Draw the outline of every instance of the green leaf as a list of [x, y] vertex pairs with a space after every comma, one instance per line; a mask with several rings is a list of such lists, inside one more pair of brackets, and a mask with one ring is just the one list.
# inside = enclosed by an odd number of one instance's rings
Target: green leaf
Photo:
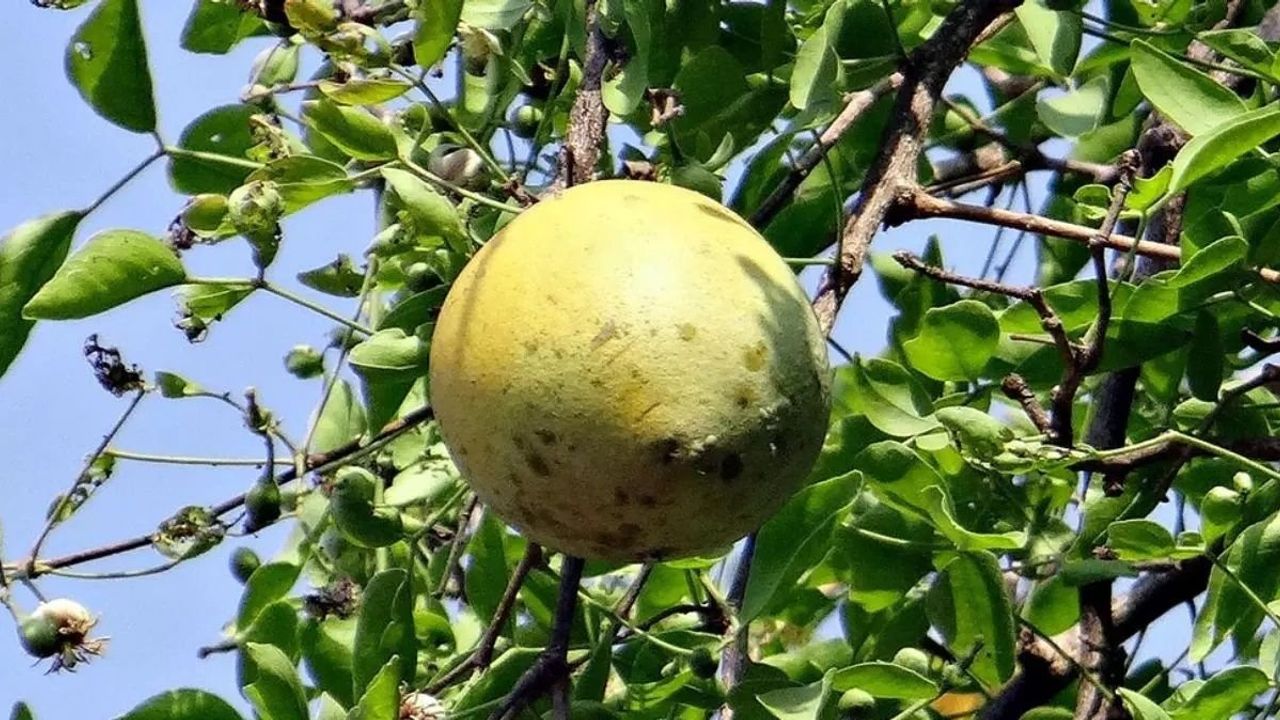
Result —
[[461, 19], [469, 24], [489, 30], [508, 30], [515, 26], [534, 5], [533, 0], [466, 0], [463, 4]]
[[243, 39], [250, 36], [263, 27], [261, 19], [255, 14], [241, 9], [236, 3], [225, 0], [197, 0], [182, 31], [180, 44], [183, 49], [196, 53], [225, 54]]
[[393, 196], [390, 200], [393, 207], [401, 210], [401, 222], [409, 225], [415, 232], [426, 235], [437, 235], [444, 238], [456, 250], [466, 253], [466, 232], [456, 206], [446, 198], [413, 174], [399, 169], [383, 168], [381, 172]]
[[791, 498], [783, 508], [760, 529], [756, 541], [756, 552], [739, 616], [741, 622], [748, 622], [764, 611], [779, 592], [790, 591], [796, 580], [829, 550], [832, 530], [838, 517], [845, 512], [852, 502], [861, 479], [859, 473], [853, 472], [808, 486]]
[[[29, 706], [24, 702], [16, 702], [11, 711], [10, 720], [35, 720], [34, 715]], [[238, 720], [238, 715], [230, 716]], [[216, 718], [213, 720], [222, 720], [224, 719]]]
[[414, 380], [425, 373], [429, 356], [429, 343], [414, 335], [408, 335], [399, 328], [378, 331], [352, 348], [349, 361], [357, 373], [367, 380], [387, 381], [392, 380]]
[[24, 307], [23, 315], [30, 319], [76, 319], [92, 316], [157, 290], [181, 284], [187, 279], [185, 269], [173, 250], [161, 241], [141, 232], [130, 230], [107, 230], [97, 234], [71, 256], [54, 275]]
[[317, 201], [338, 193], [349, 192], [355, 187], [342, 166], [328, 160], [312, 155], [295, 154], [272, 161], [250, 173], [244, 182], [263, 181], [273, 182], [283, 201], [285, 213], [294, 213]]
[[1043, 0], [1030, 0], [1016, 7], [1015, 13], [1041, 63], [1059, 76], [1069, 76], [1075, 66], [1082, 40], [1082, 18], [1075, 12], [1051, 10]]
[[290, 563], [274, 562], [260, 566], [250, 577], [242, 594], [236, 618], [236, 627], [242, 631], [251, 627], [263, 609], [288, 595], [297, 581], [301, 570], [300, 566]]
[[882, 441], [870, 445], [854, 459], [854, 466], [860, 470], [879, 496], [905, 511], [924, 515], [940, 533], [961, 549], [1016, 549], [1025, 544], [1026, 536], [1022, 532], [984, 533], [972, 531], [962, 526], [957, 519], [953, 500], [940, 475], [913, 450], [896, 441]]
[[471, 562], [465, 571], [464, 587], [469, 604], [479, 617], [492, 617], [503, 595], [508, 579], [504, 540], [504, 527], [492, 512], [486, 512], [481, 522], [474, 532], [466, 547]]
[[782, 688], [758, 694], [756, 700], [777, 720], [817, 720], [828, 716], [831, 703], [831, 677], [826, 677], [821, 681], [800, 687]]
[[298, 274], [297, 278], [303, 285], [323, 293], [340, 297], [358, 297], [363, 285], [363, 274], [356, 269], [349, 255], [344, 253], [338, 255], [335, 260], [322, 266]]
[[978, 378], [995, 352], [1000, 336], [1000, 328], [993, 312], [987, 305], [975, 300], [962, 300], [946, 306], [927, 310], [922, 320], [918, 335], [903, 343], [903, 350], [912, 366], [926, 375], [939, 380], [972, 380]]
[[400, 716], [400, 695], [399, 688], [401, 668], [397, 656], [392, 656], [390, 660], [382, 667], [370, 683], [356, 706], [347, 716], [347, 720], [397, 720]]
[[35, 322], [23, 317], [23, 308], [54, 275], [66, 257], [74, 234], [84, 214], [77, 212], [62, 212], [41, 217], [21, 224], [0, 240], [0, 376], [4, 375], [23, 347]]
[[173, 399], [190, 397], [201, 393], [205, 391], [197, 384], [182, 376], [175, 373], [164, 371], [156, 371], [154, 382], [163, 397]]
[[[256, 143], [249, 120], [258, 110], [250, 105], [234, 104], [216, 107], [202, 114], [185, 127], [177, 145], [182, 149], [225, 156], [237, 160], [246, 160], [248, 152]], [[213, 160], [174, 156], [170, 161], [168, 170], [171, 183], [177, 191], [187, 194], [216, 193], [227, 194], [243, 184], [253, 169]]]
[[878, 429], [891, 436], [904, 437], [919, 434], [936, 428], [938, 424], [931, 416], [933, 408], [928, 396], [908, 371], [892, 361], [875, 358], [864, 360], [857, 357], [838, 377], [848, 381], [847, 402], [853, 412], [864, 415]]
[[964, 455], [971, 455], [985, 461], [994, 457], [1004, 450], [1005, 443], [1015, 435], [1010, 428], [981, 410], [966, 406], [941, 407], [936, 413], [936, 417], [952, 436], [957, 446]]
[[981, 647], [971, 667], [974, 674], [991, 686], [998, 686], [1012, 675], [1016, 664], [1016, 630], [1013, 611], [998, 559], [989, 551], [939, 556], [936, 562], [942, 571], [951, 594], [954, 617], [943, 625], [952, 629], [949, 647], [959, 656], [965, 656], [980, 643]]
[[1253, 698], [1271, 687], [1267, 674], [1258, 668], [1249, 666], [1227, 667], [1206, 680], [1191, 696], [1188, 700], [1170, 713], [1171, 720], [1198, 720], [1202, 718], [1228, 718], [1245, 709]]
[[378, 78], [351, 78], [341, 83], [330, 80], [323, 80], [318, 83], [318, 89], [328, 98], [341, 105], [375, 105], [400, 97], [412, 88], [411, 84], [402, 80]]
[[475, 681], [466, 686], [458, 695], [451, 708], [453, 714], [457, 715], [507, 695], [521, 676], [533, 663], [540, 653], [540, 649], [528, 647], [513, 647], [498, 657], [490, 668]]
[[1197, 314], [1196, 323], [1188, 353], [1186, 369], [1188, 383], [1193, 396], [1199, 399], [1215, 403], [1223, 378], [1225, 352], [1218, 323], [1213, 313], [1203, 309]]
[[1167, 281], [1165, 287], [1184, 290], [1193, 285], [1212, 279], [1219, 279], [1231, 269], [1243, 267], [1249, 250], [1248, 242], [1238, 236], [1229, 236], [1218, 240], [1203, 248], [1187, 259], [1177, 273]]
[[1052, 131], [1066, 137], [1076, 137], [1094, 130], [1105, 115], [1109, 92], [1109, 82], [1107, 76], [1099, 75], [1077, 88], [1063, 95], [1037, 99], [1036, 107], [1039, 118]]
[[[1170, 181], [1169, 194], [1175, 194], [1184, 190], [1198, 180], [1226, 167], [1237, 160], [1251, 154], [1264, 143], [1280, 133], [1280, 106], [1271, 104], [1213, 125], [1187, 143], [1178, 153], [1173, 163], [1173, 173]], [[1203, 108], [1196, 108], [1196, 112], [1203, 113]]]
[[262, 720], [307, 720], [309, 716], [305, 694], [294, 665], [282, 651], [274, 646], [247, 642], [244, 649], [254, 666], [255, 672], [251, 682], [242, 689]]
[[241, 715], [229, 704], [217, 696], [199, 689], [178, 689], [152, 696], [116, 720], [241, 720]]
[[1121, 697], [1125, 706], [1132, 714], [1135, 720], [1170, 720], [1169, 715], [1158, 705], [1153, 701], [1138, 692], [1125, 688], [1118, 688], [1117, 691]]
[[1217, 566], [1212, 569], [1205, 604], [1197, 619], [1190, 651], [1192, 661], [1199, 661], [1206, 657], [1230, 634], [1241, 644], [1251, 642], [1263, 618], [1263, 613], [1236, 582], [1242, 583], [1265, 602], [1275, 599], [1280, 592], [1280, 577], [1274, 570], [1280, 562], [1280, 514], [1246, 528], [1232, 544], [1222, 561], [1236, 577], [1230, 578]]
[[98, 114], [119, 126], [137, 133], [153, 132], [156, 127], [156, 115], [146, 49], [136, 0], [103, 0], [72, 36], [66, 54], [66, 69], [68, 77], [84, 99]]
[[358, 620], [353, 650], [353, 682], [356, 695], [363, 695], [393, 657], [399, 658], [396, 682], [412, 680], [417, 660], [417, 648], [413, 619], [413, 593], [410, 576], [402, 569], [394, 568], [377, 573], [366, 586]]
[[316, 687], [332, 696], [346, 708], [354, 704], [352, 672], [352, 651], [356, 627], [356, 618], [330, 618], [321, 621], [311, 620], [304, 625], [300, 637], [300, 648], [305, 666]]
[[320, 411], [312, 444], [313, 452], [328, 452], [360, 436], [367, 429], [364, 410], [348, 382], [341, 379], [334, 387]]
[[832, 679], [832, 686], [834, 690], [842, 692], [855, 688], [860, 689], [878, 698], [909, 700], [917, 700], [935, 697], [939, 691], [937, 684], [930, 679], [908, 668], [890, 662], [874, 661], [858, 664], [836, 671]]
[[1190, 135], [1197, 136], [1210, 131], [1242, 115], [1246, 108], [1237, 95], [1205, 74], [1192, 68], [1186, 62], [1168, 55], [1142, 39], [1133, 40], [1130, 48], [1133, 75], [1144, 96], [1164, 115]]
[[1162, 524], [1146, 519], [1132, 519], [1113, 522], [1108, 529], [1108, 545], [1121, 560], [1136, 561], [1167, 558], [1175, 551], [1175, 541], [1172, 535]]
[[846, 2], [840, 0], [831, 4], [825, 15], [823, 23], [801, 46], [797, 53], [791, 77], [789, 97], [791, 104], [799, 110], [804, 110], [823, 101], [834, 99], [839, 88], [838, 80], [841, 73], [840, 58], [836, 55], [835, 45], [843, 26]]
[[629, 116], [640, 104], [648, 87], [648, 74], [652, 36], [649, 7], [646, 0], [623, 0], [623, 12], [636, 49], [619, 72], [602, 86], [602, 101], [609, 111], [619, 116]]
[[424, 69], [433, 67], [443, 59], [453, 41], [464, 6], [464, 0], [441, 0], [438, 2], [420, 3], [413, 14], [417, 22], [413, 42], [414, 53], [417, 64]]
[[343, 106], [328, 100], [314, 100], [303, 102], [303, 119], [306, 124], [343, 152], [355, 159], [370, 161], [388, 160], [396, 157], [397, 149], [395, 139], [389, 128], [379, 119], [363, 109]]
[[1199, 33], [1197, 38], [1203, 43], [1225, 57], [1235, 61], [1244, 67], [1266, 75], [1272, 75], [1276, 57], [1265, 41], [1254, 31], [1240, 28], [1229, 28]]

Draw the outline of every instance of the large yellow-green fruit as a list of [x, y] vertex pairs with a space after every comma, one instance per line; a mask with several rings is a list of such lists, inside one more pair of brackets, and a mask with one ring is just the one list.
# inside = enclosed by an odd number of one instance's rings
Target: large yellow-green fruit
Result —
[[790, 269], [759, 234], [732, 212], [698, 193], [659, 183], [613, 180], [580, 185], [539, 203], [518, 216], [477, 253], [454, 283], [435, 328], [430, 357], [430, 395], [447, 447], [478, 495], [503, 520], [550, 549], [590, 558], [627, 561], [687, 556], [722, 549], [760, 525], [795, 492], [820, 450], [829, 414], [829, 374], [824, 342], [805, 295]]

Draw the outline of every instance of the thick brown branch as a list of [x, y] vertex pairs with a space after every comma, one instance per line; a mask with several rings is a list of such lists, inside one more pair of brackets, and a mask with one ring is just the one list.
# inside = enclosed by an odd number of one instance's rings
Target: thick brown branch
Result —
[[986, 28], [998, 20], [1003, 21], [1002, 14], [1019, 4], [1019, 0], [967, 0], [950, 12], [932, 36], [912, 53], [901, 70], [903, 77], [891, 118], [880, 144], [880, 150], [864, 179], [852, 214], [841, 234], [838, 262], [826, 274], [814, 304], [820, 326], [829, 334], [841, 303], [861, 274], [870, 243], [904, 188], [915, 186], [917, 164], [932, 121], [934, 108], [948, 79]]
[[1051, 421], [1047, 413], [1024, 378], [1017, 374], [1011, 374], [1002, 381], [1001, 389], [1005, 395], [1019, 404], [1028, 418], [1039, 431], [1047, 435], [1051, 434]]
[[565, 141], [561, 149], [559, 173], [551, 189], [559, 190], [592, 180], [600, 157], [600, 146], [605, 136], [608, 113], [603, 103], [601, 86], [608, 55], [606, 45], [607, 41], [599, 22], [596, 0], [586, 0], [586, 49], [583, 61], [583, 77], [570, 112]]

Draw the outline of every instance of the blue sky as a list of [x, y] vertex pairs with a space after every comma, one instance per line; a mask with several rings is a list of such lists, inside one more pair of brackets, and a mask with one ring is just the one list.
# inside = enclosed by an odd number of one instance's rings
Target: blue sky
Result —
[[[318, 383], [298, 381], [284, 372], [281, 358], [296, 343], [323, 345], [330, 323], [271, 296], [252, 297], [215, 328], [206, 342], [192, 346], [171, 324], [176, 310], [170, 296], [163, 292], [97, 318], [39, 325], [20, 359], [0, 382], [0, 512], [7, 560], [23, 556], [40, 529], [49, 501], [71, 483], [84, 459], [126, 404], [98, 388], [80, 352], [85, 336], [96, 333], [149, 373], [166, 369], [184, 374], [211, 390], [239, 393], [252, 384], [293, 434], [301, 434], [320, 391]], [[247, 543], [268, 556], [283, 542], [283, 528], [273, 528], [256, 538], [230, 541], [204, 557], [162, 575], [112, 582], [44, 578], [39, 586], [47, 596], [72, 596], [102, 615], [101, 633], [112, 638], [107, 656], [73, 674], [44, 676], [10, 639], [9, 619], [0, 616], [0, 715], [17, 699], [28, 700], [40, 718], [113, 717], [154, 693], [177, 687], [203, 687], [238, 702], [232, 655], [196, 659], [195, 648], [219, 640], [222, 624], [233, 615], [241, 589], [228, 575], [226, 559], [233, 548]], [[85, 206], [153, 149], [152, 139], [115, 128], [89, 110], [63, 76], [63, 55], [67, 40], [90, 8], [58, 13], [15, 1], [0, 7], [0, 24], [10, 30], [0, 49], [0, 66], [7, 68], [0, 122], [0, 229], [43, 214]], [[52, 534], [45, 551], [53, 556], [148, 532], [182, 505], [216, 503], [249, 487], [255, 470], [209, 469], [122, 463], [106, 487], [69, 523]], [[253, 56], [271, 40], [251, 40], [227, 57], [192, 55], [177, 46], [190, 3], [146, 2], [143, 11], [162, 134], [173, 143], [186, 123], [211, 106], [237, 101]], [[259, 454], [260, 445], [228, 408], [212, 401], [147, 398], [115, 443], [119, 448], [146, 452], [243, 457]], [[276, 276], [291, 285], [293, 272], [329, 261], [337, 252], [359, 253], [374, 233], [372, 200], [367, 194], [329, 199], [289, 220]], [[162, 164], [155, 165], [81, 225], [76, 242], [103, 228], [129, 227], [161, 235], [184, 201], [168, 187]], [[876, 249], [919, 248], [930, 232], [943, 235], [951, 265], [976, 272], [989, 246], [991, 231], [935, 220], [884, 233]], [[869, 276], [847, 300], [835, 335], [850, 350], [874, 354], [883, 346], [888, 312]], [[196, 274], [242, 276], [251, 272], [245, 245], [232, 242], [186, 256]], [[143, 551], [80, 569], [101, 571], [144, 568], [161, 558]], [[972, 75], [957, 80], [957, 89], [972, 88]], [[30, 608], [32, 598], [20, 590], [17, 596]], [[343, 310], [332, 297], [320, 301]]]

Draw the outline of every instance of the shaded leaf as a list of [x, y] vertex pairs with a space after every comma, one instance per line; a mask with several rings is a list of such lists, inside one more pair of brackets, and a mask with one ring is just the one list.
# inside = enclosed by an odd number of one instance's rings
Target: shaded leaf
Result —
[[909, 700], [916, 700], [935, 697], [939, 691], [937, 684], [930, 679], [910, 669], [890, 662], [874, 661], [859, 664], [836, 671], [832, 679], [832, 688], [842, 692], [855, 688], [860, 689], [878, 698], [887, 698]]
[[411, 579], [403, 569], [393, 568], [379, 573], [371, 578], [365, 589], [354, 641], [352, 670], [355, 695], [363, 695], [393, 657], [399, 659], [396, 682], [411, 681], [417, 661], [417, 647], [413, 621], [413, 595]]
[[830, 545], [832, 529], [838, 517], [846, 512], [854, 497], [861, 478], [859, 473], [854, 472], [808, 486], [791, 498], [783, 508], [760, 529], [756, 542], [756, 552], [739, 616], [741, 622], [748, 622], [763, 612], [779, 591], [790, 590], [797, 579], [826, 553]]
[[[240, 104], [216, 107], [202, 114], [185, 127], [179, 139], [178, 147], [188, 150], [225, 156], [240, 161], [246, 160], [247, 153], [256, 143], [251, 130], [250, 119], [257, 111], [253, 106]], [[228, 194], [244, 183], [253, 169], [235, 164], [175, 155], [169, 162], [169, 178], [175, 189], [185, 194], [217, 193]]]
[[417, 22], [413, 42], [414, 56], [418, 65], [423, 68], [430, 68], [443, 60], [454, 38], [465, 2], [461, 0], [441, 0], [437, 2], [420, 3], [413, 14]]
[[236, 3], [223, 0], [197, 0], [183, 28], [180, 44], [183, 49], [197, 53], [225, 54], [241, 40], [254, 34], [263, 27], [262, 21], [255, 14], [241, 9]]
[[80, 212], [65, 212], [46, 216], [23, 223], [0, 240], [0, 377], [4, 374], [23, 348], [34, 322], [23, 317], [23, 308], [35, 295], [40, 288], [54, 276], [66, 257], [74, 234], [83, 216]]
[[262, 720], [307, 720], [309, 716], [305, 694], [294, 665], [282, 651], [273, 646], [247, 642], [243, 649], [252, 661], [255, 671], [250, 683], [242, 688]]
[[314, 100], [303, 102], [303, 119], [306, 124], [343, 152], [355, 159], [371, 161], [388, 160], [397, 156], [396, 142], [389, 128], [379, 119], [363, 109], [343, 106], [328, 100]]
[[972, 380], [979, 377], [996, 350], [1000, 335], [1000, 328], [994, 314], [988, 306], [976, 300], [962, 300], [940, 308], [931, 308], [925, 312], [918, 334], [903, 344], [903, 351], [914, 368], [936, 380]]
[[156, 695], [146, 700], [122, 716], [117, 720], [241, 720], [241, 715], [228, 703], [215, 695], [199, 689], [177, 689]]

